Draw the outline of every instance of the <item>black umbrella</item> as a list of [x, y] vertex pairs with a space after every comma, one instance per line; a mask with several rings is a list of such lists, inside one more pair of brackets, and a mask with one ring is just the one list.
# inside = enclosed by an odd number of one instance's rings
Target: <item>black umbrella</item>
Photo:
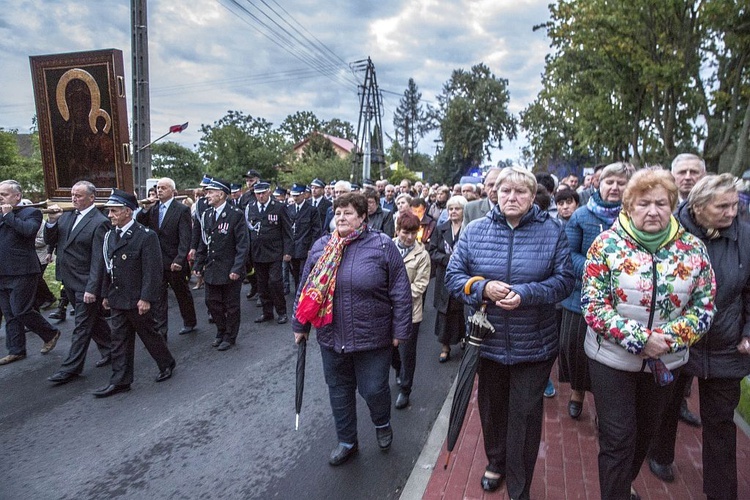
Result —
[[295, 405], [296, 412], [295, 425], [295, 430], [298, 430], [299, 426], [299, 415], [301, 410], [304, 385], [305, 371], [306, 349], [306, 340], [303, 336], [298, 345], [296, 372], [296, 382]]
[[473, 388], [478, 365], [480, 345], [487, 335], [495, 332], [494, 327], [487, 319], [485, 302], [478, 311], [468, 319], [469, 328], [467, 346], [463, 355], [457, 378], [457, 384], [451, 408], [447, 438], [447, 446], [448, 454], [444, 468], [447, 468], [450, 458], [450, 454], [455, 446], [463, 424]]

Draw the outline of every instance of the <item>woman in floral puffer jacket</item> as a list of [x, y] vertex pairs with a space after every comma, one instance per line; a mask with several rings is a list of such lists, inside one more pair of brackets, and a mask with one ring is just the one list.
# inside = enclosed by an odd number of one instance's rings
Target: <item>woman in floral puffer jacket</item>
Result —
[[634, 175], [624, 193], [622, 211], [613, 227], [599, 235], [589, 249], [583, 277], [582, 311], [589, 327], [584, 346], [589, 362], [591, 381], [599, 422], [599, 476], [602, 499], [639, 499], [631, 485], [640, 469], [672, 388], [670, 370], [678, 370], [688, 360], [688, 347], [708, 331], [714, 312], [713, 302], [715, 293], [714, 276], [704, 244], [683, 228], [671, 214], [677, 202], [677, 189], [669, 172], [660, 170], [642, 170]]

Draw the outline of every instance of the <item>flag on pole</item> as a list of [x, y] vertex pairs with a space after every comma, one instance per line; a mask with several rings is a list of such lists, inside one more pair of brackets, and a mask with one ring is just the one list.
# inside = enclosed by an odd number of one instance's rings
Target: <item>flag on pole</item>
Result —
[[179, 133], [186, 129], [188, 126], [188, 122], [183, 123], [185, 124], [179, 125], [171, 125], [169, 129], [170, 133]]

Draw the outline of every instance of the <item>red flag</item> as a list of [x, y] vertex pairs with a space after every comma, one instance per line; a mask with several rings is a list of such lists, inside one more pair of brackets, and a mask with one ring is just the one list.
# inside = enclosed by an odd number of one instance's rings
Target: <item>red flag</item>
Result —
[[170, 133], [179, 133], [186, 129], [188, 126], [188, 122], [183, 123], [185, 124], [179, 125], [174, 125], [169, 128]]

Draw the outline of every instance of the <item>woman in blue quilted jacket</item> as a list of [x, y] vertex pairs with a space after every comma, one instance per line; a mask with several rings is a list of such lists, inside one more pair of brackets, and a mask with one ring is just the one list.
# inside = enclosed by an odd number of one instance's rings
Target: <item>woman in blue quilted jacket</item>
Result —
[[587, 326], [581, 311], [581, 290], [583, 270], [587, 252], [591, 244], [599, 234], [611, 227], [620, 212], [623, 193], [633, 170], [633, 165], [622, 162], [616, 162], [606, 166], [600, 173], [598, 190], [593, 192], [587, 203], [576, 210], [565, 225], [565, 231], [571, 251], [571, 255], [576, 281], [573, 293], [562, 302], [563, 309], [560, 336], [559, 378], [561, 383], [570, 383], [572, 391], [568, 406], [568, 412], [571, 418], [578, 419], [582, 412], [586, 392], [592, 390], [588, 369], [588, 359], [583, 348]]
[[[498, 205], [484, 217], [471, 222], [462, 232], [446, 271], [446, 284], [451, 294], [467, 303], [474, 311], [486, 302], [488, 318], [496, 332], [485, 339], [480, 350], [478, 401], [488, 465], [480, 482], [484, 491], [495, 491], [506, 479], [508, 496], [515, 499], [528, 499], [541, 436], [543, 413], [543, 392], [558, 351], [558, 334], [554, 305], [569, 295], [573, 289], [574, 279], [567, 240], [562, 225], [534, 204], [537, 182], [533, 174], [520, 167], [509, 167], [501, 171], [493, 188], [498, 194]], [[464, 288], [471, 279], [469, 294], [464, 296]]]

